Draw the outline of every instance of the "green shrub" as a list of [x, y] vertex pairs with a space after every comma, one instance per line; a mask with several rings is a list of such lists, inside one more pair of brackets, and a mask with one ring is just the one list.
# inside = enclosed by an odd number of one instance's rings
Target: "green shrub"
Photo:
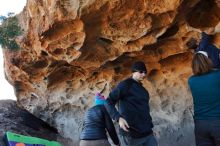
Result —
[[17, 44], [15, 40], [17, 36], [21, 35], [22, 31], [20, 26], [19, 26], [17, 17], [15, 16], [11, 16], [7, 18], [6, 17], [2, 17], [2, 22], [0, 26], [0, 43], [3, 49], [4, 48], [12, 50], [16, 50], [20, 49], [19, 45]]

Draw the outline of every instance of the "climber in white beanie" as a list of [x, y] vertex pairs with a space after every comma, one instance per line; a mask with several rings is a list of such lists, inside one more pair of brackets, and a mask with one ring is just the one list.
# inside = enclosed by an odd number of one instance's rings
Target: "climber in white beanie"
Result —
[[207, 32], [202, 32], [201, 35], [201, 40], [198, 47], [197, 46], [196, 52], [199, 53], [200, 53], [206, 56], [211, 59], [213, 66], [213, 68], [219, 69], [220, 67], [220, 49], [218, 48], [213, 44], [212, 43], [211, 35], [209, 34], [213, 33], [214, 29], [210, 28], [205, 31]]
[[208, 56], [207, 52], [203, 51], [197, 51], [199, 52], [195, 52], [198, 53], [205, 55], [204, 56], [208, 57]]

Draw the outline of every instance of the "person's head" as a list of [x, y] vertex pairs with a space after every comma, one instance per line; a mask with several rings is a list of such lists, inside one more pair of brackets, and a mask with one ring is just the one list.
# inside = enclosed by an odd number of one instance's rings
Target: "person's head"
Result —
[[195, 50], [198, 46], [197, 40], [194, 38], [190, 38], [188, 42], [187, 40], [186, 46], [190, 49], [191, 49]]
[[96, 93], [95, 98], [95, 105], [103, 105], [106, 101], [105, 96], [104, 96], [100, 93]]
[[212, 69], [212, 62], [208, 57], [207, 53], [204, 51], [198, 51], [194, 56], [192, 62], [192, 70], [194, 75], [200, 75], [210, 72]]
[[132, 78], [136, 80], [137, 81], [142, 81], [146, 75], [147, 71], [146, 67], [144, 62], [140, 61], [136, 61], [132, 66]]

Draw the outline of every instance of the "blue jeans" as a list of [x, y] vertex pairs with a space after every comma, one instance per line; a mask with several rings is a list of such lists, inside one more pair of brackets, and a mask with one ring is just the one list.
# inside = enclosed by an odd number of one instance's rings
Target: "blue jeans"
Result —
[[147, 136], [142, 138], [134, 138], [127, 136], [120, 135], [120, 139], [121, 145], [119, 146], [158, 146], [158, 144], [156, 140], [156, 139], [153, 134], [151, 134]]
[[196, 146], [220, 146], [220, 120], [195, 120], [195, 130]]

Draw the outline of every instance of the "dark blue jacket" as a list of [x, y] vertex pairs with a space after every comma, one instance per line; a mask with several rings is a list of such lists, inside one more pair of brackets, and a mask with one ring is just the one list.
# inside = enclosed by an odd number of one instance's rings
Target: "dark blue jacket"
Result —
[[80, 137], [81, 140], [96, 140], [107, 139], [106, 130], [108, 131], [109, 135], [116, 146], [117, 145], [119, 144], [119, 140], [114, 126], [112, 121], [109, 115], [104, 106], [105, 105], [96, 105], [88, 110], [85, 115], [84, 119], [83, 128]]
[[[109, 114], [112, 118], [113, 119], [118, 121], [119, 117], [123, 117], [128, 123], [129, 127], [130, 127], [129, 132], [127, 132], [122, 129], [120, 129], [120, 134], [124, 135], [128, 135], [132, 137], [137, 138], [144, 137], [152, 133], [152, 126], [153, 128], [152, 119], [150, 114], [149, 103], [149, 94], [147, 90], [143, 87], [141, 83], [138, 82], [131, 78], [129, 78], [119, 83], [117, 87], [112, 90], [107, 99], [105, 106]], [[119, 103], [119, 111], [117, 111], [115, 106], [118, 101]]]
[[204, 32], [202, 32], [202, 38], [196, 51], [206, 51], [208, 53], [208, 57], [212, 60], [213, 66], [213, 68], [220, 68], [220, 58], [219, 53], [220, 55], [220, 49], [219, 49], [211, 43], [210, 42], [210, 36], [208, 35]]
[[188, 81], [189, 86], [191, 90], [194, 104], [194, 119], [197, 120], [203, 120], [216, 119], [220, 119], [220, 70], [216, 70], [206, 74], [197, 76], [191, 76]]

